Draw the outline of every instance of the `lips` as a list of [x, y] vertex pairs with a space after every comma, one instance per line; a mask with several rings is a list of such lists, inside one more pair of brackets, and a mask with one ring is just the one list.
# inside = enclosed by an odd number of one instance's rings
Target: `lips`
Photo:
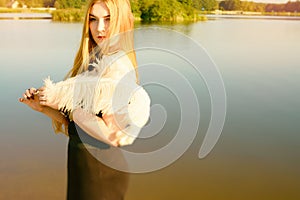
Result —
[[98, 36], [97, 38], [103, 40], [101, 39], [105, 39], [105, 36]]

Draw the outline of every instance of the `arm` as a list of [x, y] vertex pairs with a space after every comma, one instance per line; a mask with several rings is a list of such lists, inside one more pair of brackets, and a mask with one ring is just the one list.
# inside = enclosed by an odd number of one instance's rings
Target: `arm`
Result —
[[64, 124], [62, 125], [67, 126], [69, 122], [65, 116], [59, 111], [54, 109], [47, 106], [43, 106], [43, 108], [41, 112], [42, 113], [49, 117], [50, 118], [58, 122]]
[[40, 100], [38, 94], [35, 92], [38, 91], [34, 88], [29, 88], [31, 89], [26, 90], [24, 94], [23, 93], [23, 98], [19, 98], [19, 102], [23, 103], [27, 105], [32, 109], [36, 111], [44, 114], [52, 119], [65, 125], [69, 124], [68, 123], [68, 121], [59, 111], [54, 109], [47, 106], [44, 106], [40, 104]]
[[114, 137], [117, 131], [116, 128], [112, 128], [107, 126], [103, 119], [93, 114], [88, 113], [81, 109], [77, 109], [73, 111], [73, 119], [76, 124], [88, 134], [93, 137], [103, 142], [113, 146], [120, 146], [118, 138]]
[[142, 128], [134, 124], [129, 122], [127, 114], [119, 114], [103, 115], [103, 119], [93, 114], [87, 112], [82, 109], [76, 109], [73, 113], [73, 119], [76, 124], [89, 135], [107, 144], [117, 147], [121, 146], [130, 145], [134, 142], [137, 136], [141, 129]]

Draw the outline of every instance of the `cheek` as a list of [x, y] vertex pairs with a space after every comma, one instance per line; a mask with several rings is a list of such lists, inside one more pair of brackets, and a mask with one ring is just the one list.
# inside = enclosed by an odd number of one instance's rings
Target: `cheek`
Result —
[[92, 23], [90, 23], [89, 28], [92, 35], [94, 34], [94, 28]]
[[106, 30], [108, 30], [110, 26], [110, 21], [106, 22], [105, 21], [105, 26]]
[[93, 22], [92, 23], [91, 22], [89, 26], [90, 30], [90, 31], [92, 34], [93, 35], [98, 34], [96, 33], [97, 31], [97, 23]]

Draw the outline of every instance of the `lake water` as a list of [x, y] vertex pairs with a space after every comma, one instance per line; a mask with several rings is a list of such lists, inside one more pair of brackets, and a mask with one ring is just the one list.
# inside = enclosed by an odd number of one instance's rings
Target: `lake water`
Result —
[[[170, 48], [181, 44], [183, 49], [192, 41], [201, 45], [209, 55], [218, 68], [224, 82], [227, 98], [227, 112], [224, 128], [217, 144], [208, 156], [203, 159], [198, 159], [198, 153], [207, 129], [211, 115], [210, 95], [203, 79], [195, 74], [191, 66], [169, 52], [146, 49], [137, 53], [139, 63], [147, 63], [154, 67], [168, 65], [186, 76], [189, 80], [199, 100], [200, 113], [201, 117], [199, 131], [193, 143], [180, 159], [167, 167], [154, 172], [131, 175], [130, 184], [126, 200], [178, 199], [233, 200], [300, 199], [300, 136], [299, 132], [300, 128], [300, 62], [299, 58], [300, 46], [300, 20], [246, 19], [217, 19], [190, 24], [168, 25], [136, 25], [141, 28], [155, 28], [162, 36], [155, 38], [157, 43], [166, 43], [166, 32], [157, 27], [175, 30], [193, 39], [185, 43], [183, 38], [169, 37]], [[44, 116], [31, 110], [18, 102], [18, 98], [29, 87], [42, 85], [42, 79], [49, 75], [56, 81], [61, 80], [72, 64], [74, 56], [78, 47], [81, 34], [81, 24], [54, 23], [47, 20], [13, 21], [8, 20], [0, 20], [0, 64], [1, 78], [0, 90], [3, 94], [1, 99], [0, 144], [0, 199], [64, 199], [66, 187], [66, 150], [67, 138], [61, 134], [54, 135], [50, 120]], [[133, 150], [143, 152], [162, 148], [174, 137], [181, 119], [178, 101], [170, 91], [151, 84], [147, 89], [151, 92], [152, 104], [162, 104], [168, 116], [164, 129], [154, 137], [137, 141]], [[166, 72], [158, 70], [152, 73], [141, 73], [141, 79], [169, 80], [170, 84], [181, 89], [183, 84]], [[136, 39], [145, 37], [141, 31], [136, 35]], [[197, 50], [193, 55], [199, 55]], [[187, 119], [191, 122], [196, 119]], [[188, 135], [190, 130], [185, 130]]]

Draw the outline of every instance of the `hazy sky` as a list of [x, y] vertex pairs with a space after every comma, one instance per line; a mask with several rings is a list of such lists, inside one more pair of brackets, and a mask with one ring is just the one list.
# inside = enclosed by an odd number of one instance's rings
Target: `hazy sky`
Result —
[[[269, 3], [285, 3], [289, 1], [290, 0], [249, 0], [252, 1], [256, 2]], [[291, 0], [294, 1], [296, 0]]]

